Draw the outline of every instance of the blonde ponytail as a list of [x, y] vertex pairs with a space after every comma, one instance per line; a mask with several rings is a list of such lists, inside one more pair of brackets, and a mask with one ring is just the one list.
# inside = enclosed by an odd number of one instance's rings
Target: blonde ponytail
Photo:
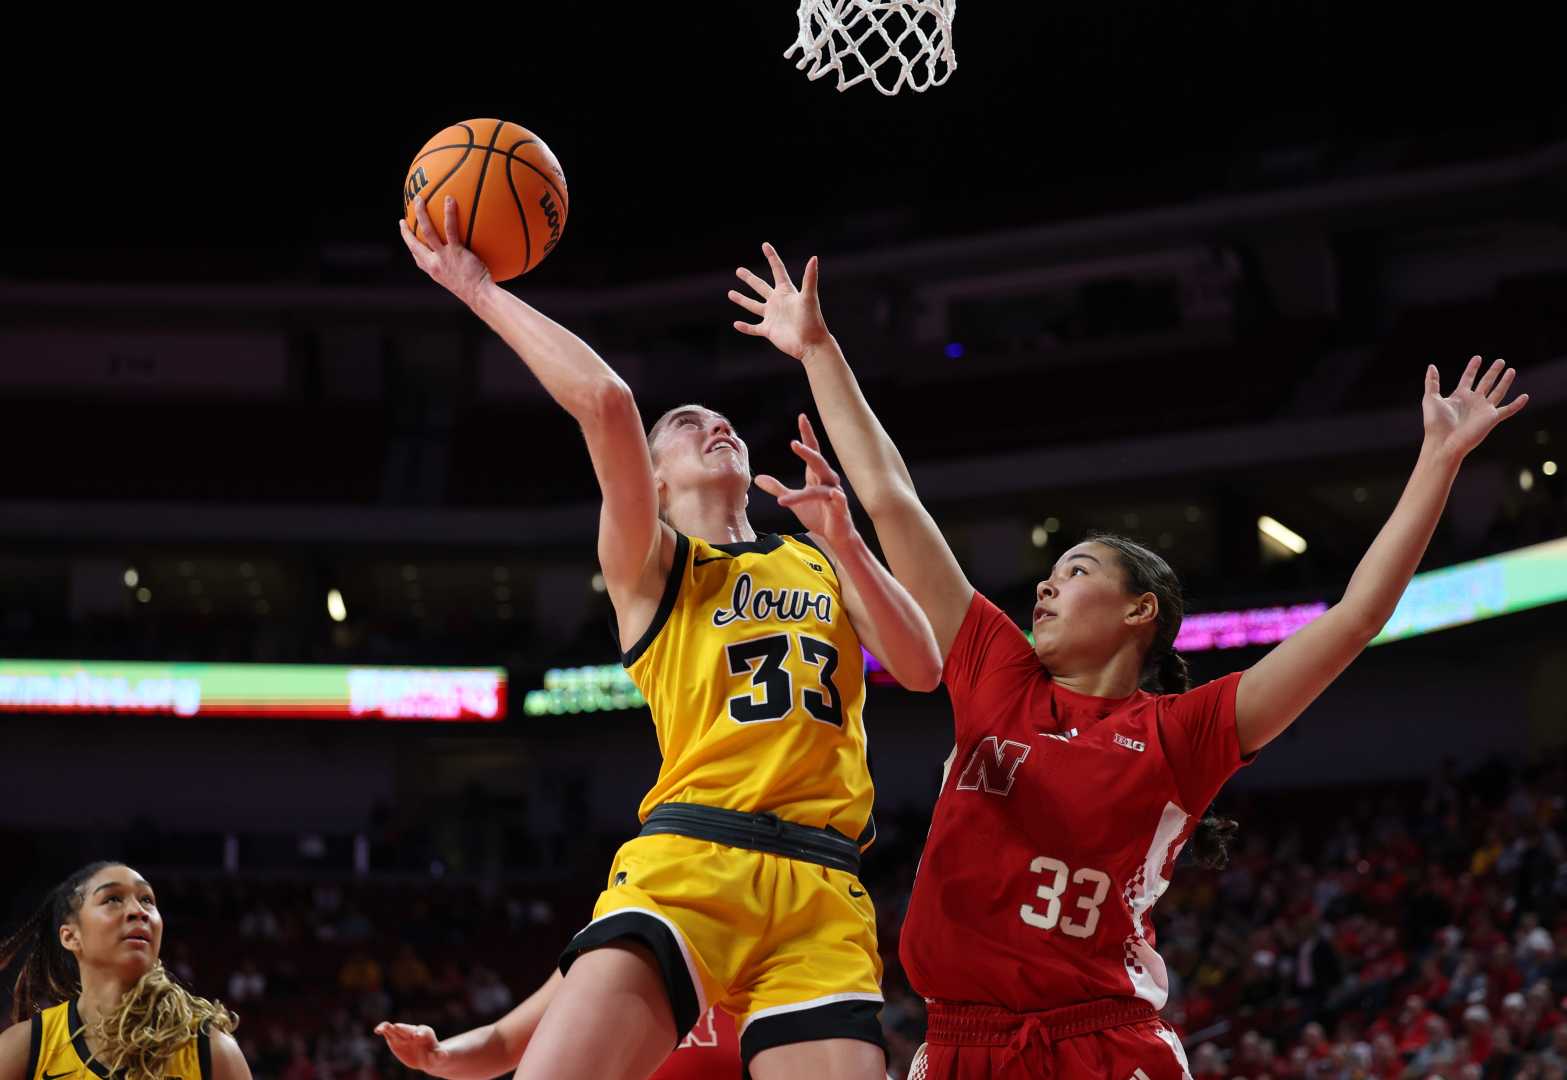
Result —
[[160, 960], [127, 991], [114, 1011], [86, 1029], [92, 1040], [104, 1048], [102, 1062], [111, 1074], [124, 1074], [124, 1080], [165, 1080], [168, 1062], [184, 1045], [201, 1034], [234, 1033], [239, 1018], [220, 1002], [196, 996], [172, 980]]

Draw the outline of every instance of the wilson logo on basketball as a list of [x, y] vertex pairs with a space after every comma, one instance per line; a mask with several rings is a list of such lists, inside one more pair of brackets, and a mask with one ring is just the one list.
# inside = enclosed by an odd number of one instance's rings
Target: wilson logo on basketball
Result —
[[545, 254], [549, 253], [558, 242], [561, 236], [562, 223], [559, 210], [549, 191], [545, 191], [539, 200], [539, 204], [545, 213], [550, 232], [550, 236], [543, 249]]
[[411, 203], [413, 198], [419, 194], [429, 183], [424, 168], [421, 166], [416, 168], [409, 177], [405, 188], [404, 199], [405, 208]]

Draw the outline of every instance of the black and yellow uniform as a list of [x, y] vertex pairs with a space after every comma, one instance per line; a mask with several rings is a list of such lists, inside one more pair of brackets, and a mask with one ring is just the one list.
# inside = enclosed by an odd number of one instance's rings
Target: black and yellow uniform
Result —
[[[562, 960], [563, 971], [583, 951], [626, 936], [645, 942], [660, 959], [680, 1036], [714, 1003], [737, 1017], [744, 1061], [770, 1046], [839, 1036], [882, 1043], [877, 1014], [882, 1002], [874, 907], [857, 879], [858, 851], [872, 841], [872, 791], [862, 716], [865, 688], [861, 644], [844, 610], [835, 568], [807, 536], [765, 535], [754, 541], [719, 545], [678, 534], [673, 562], [658, 610], [647, 632], [621, 659], [649, 703], [663, 758], [659, 778], [641, 805], [644, 833], [619, 849], [590, 924], [574, 938]], [[690, 818], [723, 818], [720, 831], [691, 835]]]
[[[111, 1080], [111, 1073], [105, 1064], [93, 1058], [87, 1045], [76, 1000], [71, 1000], [34, 1014], [31, 1022], [29, 1064], [25, 1080]], [[212, 1066], [209, 1035], [200, 1033], [175, 1052], [167, 1067], [167, 1080], [211, 1080]]]

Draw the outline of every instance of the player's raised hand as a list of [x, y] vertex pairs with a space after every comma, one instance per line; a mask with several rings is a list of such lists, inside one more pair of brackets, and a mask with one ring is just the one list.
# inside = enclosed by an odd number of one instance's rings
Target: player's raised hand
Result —
[[[788, 488], [772, 476], [764, 474], [755, 477], [755, 485], [777, 498], [779, 505], [790, 509], [807, 529], [822, 536], [835, 547], [852, 539], [856, 532], [849, 509], [847, 497], [839, 477], [816, 448], [800, 440], [793, 440], [790, 447], [806, 464], [806, 484], [798, 489]], [[806, 421], [802, 426], [802, 434], [810, 428]]]
[[406, 1067], [432, 1074], [444, 1056], [439, 1048], [439, 1042], [433, 1029], [426, 1025], [413, 1025], [383, 1021], [374, 1028], [374, 1034], [383, 1037], [394, 1056]]
[[461, 243], [456, 200], [448, 196], [444, 201], [444, 242], [433, 227], [422, 196], [415, 196], [413, 203], [418, 229], [417, 234], [409, 228], [405, 219], [399, 219], [399, 230], [416, 263], [433, 279], [466, 303], [471, 304], [480, 289], [490, 282], [491, 276], [485, 263]]
[[1503, 405], [1516, 373], [1499, 358], [1481, 375], [1482, 358], [1477, 355], [1471, 358], [1452, 394], [1444, 397], [1440, 391], [1440, 376], [1434, 364], [1427, 367], [1422, 408], [1426, 439], [1445, 451], [1462, 457], [1479, 445], [1499, 423], [1521, 410], [1528, 401], [1528, 394], [1522, 394]]
[[733, 289], [726, 294], [735, 304], [762, 319], [758, 324], [737, 320], [733, 324], [737, 330], [748, 335], [765, 337], [781, 351], [797, 359], [803, 359], [808, 348], [825, 343], [830, 336], [821, 312], [818, 293], [819, 261], [814, 255], [807, 261], [800, 288], [796, 288], [781, 258], [770, 243], [763, 243], [762, 250], [770, 265], [773, 281], [771, 285], [745, 267], [737, 268], [736, 275], [755, 292], [755, 297]]

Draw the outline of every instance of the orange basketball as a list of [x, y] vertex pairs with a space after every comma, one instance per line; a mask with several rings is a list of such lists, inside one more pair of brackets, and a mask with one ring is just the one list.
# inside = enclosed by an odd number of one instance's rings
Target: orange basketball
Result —
[[421, 195], [434, 228], [444, 243], [444, 198], [456, 198], [459, 238], [485, 262], [494, 280], [503, 282], [535, 267], [559, 242], [567, 219], [568, 199], [565, 177], [557, 160], [545, 143], [520, 125], [493, 119], [475, 119], [452, 125], [429, 140], [414, 158], [405, 181], [403, 197], [407, 224], [418, 233], [412, 201]]

